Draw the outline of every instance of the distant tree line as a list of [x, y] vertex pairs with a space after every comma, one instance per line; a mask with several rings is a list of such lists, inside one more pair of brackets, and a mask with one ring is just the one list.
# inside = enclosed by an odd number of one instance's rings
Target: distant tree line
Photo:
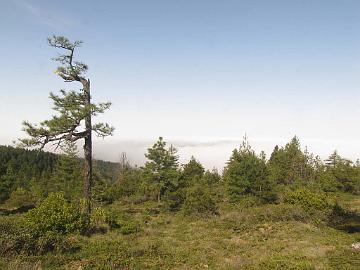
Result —
[[359, 162], [353, 162], [343, 158], [335, 151], [328, 159], [326, 164], [318, 157], [308, 152], [306, 147], [303, 151], [296, 135], [289, 143], [282, 147], [276, 146], [268, 159], [264, 152], [257, 154], [252, 148], [245, 137], [239, 148], [234, 150], [221, 175], [215, 170], [205, 170], [201, 163], [193, 157], [185, 164], [180, 164], [176, 149], [173, 145], [167, 146], [165, 141], [161, 137], [145, 154], [148, 160], [143, 167], [132, 167], [124, 155], [118, 179], [114, 184], [110, 186], [107, 195], [112, 200], [128, 199], [137, 202], [150, 200], [156, 201], [172, 212], [182, 209], [196, 209], [193, 211], [216, 212], [216, 203], [224, 200], [235, 203], [248, 196], [256, 198], [260, 203], [277, 203], [285, 192], [301, 188], [305, 188], [317, 192], [347, 192], [360, 195], [360, 169]]
[[[263, 151], [259, 155], [252, 149], [246, 137], [238, 149], [234, 149], [221, 175], [216, 169], [210, 170], [205, 170], [202, 164], [192, 156], [187, 164], [179, 164], [179, 157], [174, 146], [168, 146], [161, 136], [158, 141], [145, 154], [147, 161], [143, 167], [133, 167], [124, 152], [121, 157], [120, 163], [98, 161], [94, 162], [94, 177], [93, 196], [95, 201], [99, 203], [110, 203], [116, 200], [129, 200], [138, 203], [150, 200], [158, 202], [166, 209], [172, 211], [184, 210], [190, 212], [216, 212], [216, 204], [221, 201], [236, 202], [247, 196], [251, 196], [263, 203], [276, 203], [285, 190], [293, 190], [302, 187], [321, 192], [335, 192], [339, 191], [360, 194], [360, 167], [359, 162], [353, 162], [343, 158], [335, 151], [328, 159], [326, 164], [318, 157], [301, 148], [299, 140], [295, 137], [283, 147], [276, 146], [268, 159]], [[1, 202], [6, 202], [10, 197], [22, 196], [26, 190], [36, 200], [40, 200], [52, 192], [62, 191], [69, 200], [78, 200], [81, 196], [82, 188], [81, 181], [83, 172], [82, 165], [83, 160], [77, 157], [75, 149], [70, 143], [61, 156], [51, 153], [20, 149], [7, 146], [0, 146], [0, 178]]]

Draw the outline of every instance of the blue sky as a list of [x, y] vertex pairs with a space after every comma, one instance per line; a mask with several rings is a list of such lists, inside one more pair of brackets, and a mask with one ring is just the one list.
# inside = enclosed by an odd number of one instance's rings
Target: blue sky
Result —
[[310, 150], [325, 157], [335, 149], [348, 158], [355, 159], [360, 157], [359, 101], [360, 97], [360, 1], [351, 0], [233, 1], [194, 0], [190, 1], [63, 1], [7, 0], [0, 2], [0, 38], [1, 50], [0, 111], [2, 126], [0, 144], [11, 144], [12, 140], [22, 136], [21, 123], [24, 119], [34, 122], [43, 120], [51, 115], [48, 93], [63, 88], [79, 88], [76, 84], [65, 84], [52, 72], [56, 66], [50, 59], [58, 53], [46, 45], [46, 38], [53, 34], [84, 40], [84, 45], [76, 55], [90, 66], [88, 75], [91, 80], [94, 100], [112, 100], [112, 110], [101, 117], [117, 128], [112, 138], [95, 142], [95, 157], [116, 160], [122, 151], [126, 151], [134, 163], [142, 163], [144, 150], [160, 135], [177, 145], [184, 162], [193, 154], [208, 167], [221, 167], [242, 138], [245, 133], [256, 150], [264, 149], [269, 154], [275, 144], [284, 145], [295, 133]]

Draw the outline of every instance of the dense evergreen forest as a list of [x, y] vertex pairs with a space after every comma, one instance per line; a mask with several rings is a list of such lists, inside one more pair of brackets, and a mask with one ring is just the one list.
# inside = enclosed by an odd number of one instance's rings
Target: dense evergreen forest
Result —
[[[77, 157], [75, 153], [56, 154], [49, 152], [34, 150], [29, 150], [21, 148], [15, 148], [11, 146], [0, 146], [0, 204], [9, 199], [10, 195], [18, 190], [26, 190], [32, 193], [32, 196], [38, 200], [46, 197], [49, 192], [61, 191], [65, 192], [65, 188], [69, 187], [67, 196], [78, 197], [81, 195], [82, 182], [81, 184], [82, 166], [83, 160]], [[117, 180], [119, 164], [117, 163], [99, 160], [95, 160], [94, 164], [96, 172], [97, 185], [109, 185]]]
[[168, 144], [161, 137], [145, 154], [147, 161], [142, 167], [132, 167], [123, 153], [119, 163], [94, 161], [93, 210], [89, 217], [83, 210], [82, 193], [82, 160], [76, 156], [77, 151], [74, 144], [69, 144], [62, 155], [39, 151], [27, 150], [5, 146], [0, 146], [0, 184], [1, 196], [0, 237], [1, 267], [11, 269], [29, 269], [37, 267], [44, 269], [229, 269], [359, 269], [359, 253], [355, 246], [360, 239], [360, 164], [343, 158], [335, 151], [325, 162], [301, 147], [297, 136], [284, 146], [276, 146], [268, 158], [264, 152], [256, 153], [245, 137], [239, 148], [233, 150], [226, 165], [220, 173], [215, 169], [207, 171], [194, 156], [185, 164], [180, 164], [176, 148]]

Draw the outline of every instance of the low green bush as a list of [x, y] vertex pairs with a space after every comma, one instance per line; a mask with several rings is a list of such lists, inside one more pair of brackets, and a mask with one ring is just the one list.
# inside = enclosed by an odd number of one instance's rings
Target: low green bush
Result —
[[319, 192], [314, 192], [308, 189], [304, 188], [299, 188], [294, 191], [289, 192], [285, 193], [283, 199], [285, 203], [297, 205], [301, 206], [304, 210], [308, 212], [321, 211], [325, 212], [329, 210], [330, 204], [327, 197], [325, 193]]
[[317, 183], [320, 189], [321, 188], [323, 191], [328, 192], [336, 192], [336, 191], [341, 189], [341, 185], [337, 180], [335, 176], [330, 172], [328, 171], [326, 171], [322, 173], [320, 178], [318, 179]]
[[89, 234], [98, 233], [104, 233], [108, 232], [111, 228], [118, 228], [118, 226], [116, 223], [116, 219], [108, 209], [101, 207], [95, 207], [94, 209], [93, 207], [90, 217], [90, 224], [88, 232]]
[[90, 225], [92, 228], [96, 228], [105, 227], [108, 225], [108, 216], [109, 214], [104, 209], [100, 207], [97, 207], [92, 210], [90, 218]]
[[0, 222], [0, 255], [4, 256], [7, 255], [12, 255], [19, 254], [23, 250], [32, 250], [34, 245], [33, 244], [33, 238], [31, 234], [28, 229], [24, 225], [24, 221], [22, 218], [6, 217], [1, 217]]
[[184, 215], [211, 215], [218, 214], [218, 209], [215, 202], [213, 200], [207, 187], [203, 185], [198, 184], [190, 188], [189, 188], [186, 194], [186, 198], [182, 208]]
[[36, 239], [35, 252], [38, 254], [44, 254], [50, 251], [60, 253], [69, 252], [78, 249], [76, 242], [73, 241], [68, 237], [56, 232], [48, 231], [43, 235]]
[[100, 222], [105, 222], [109, 227], [115, 229], [119, 229], [122, 234], [130, 234], [139, 232], [141, 228], [139, 222], [135, 221], [132, 216], [124, 213], [115, 212], [113, 211], [108, 210], [106, 211], [101, 212], [101, 217], [102, 221]]
[[251, 195], [246, 195], [248, 196], [243, 196], [241, 199], [236, 202], [236, 207], [241, 209], [243, 208], [247, 208], [261, 205], [262, 203], [261, 199], [259, 197]]
[[23, 217], [5, 217], [0, 220], [0, 256], [15, 256], [19, 254], [32, 255], [44, 254], [51, 251], [51, 252], [62, 253], [72, 251], [78, 248], [78, 241], [73, 241], [74, 237], [70, 237], [53, 231], [48, 231], [42, 235], [36, 235], [30, 228], [26, 226], [26, 222]]
[[125, 235], [130, 234], [136, 233], [140, 231], [140, 227], [138, 223], [131, 221], [129, 222], [123, 222], [120, 226], [120, 232]]
[[180, 189], [173, 191], [166, 192], [163, 197], [164, 206], [165, 210], [172, 211], [176, 211], [180, 210], [182, 205], [183, 205], [186, 195], [186, 189], [184, 188], [180, 188]]
[[64, 252], [71, 251], [77, 248], [77, 244], [71, 241], [68, 234], [75, 233], [84, 232], [89, 229], [89, 221], [86, 215], [83, 214], [79, 206], [66, 200], [63, 193], [52, 193], [35, 208], [24, 215], [19, 216], [17, 215], [1, 217], [0, 222], [0, 255], [9, 256], [20, 254], [33, 255], [43, 254], [49, 252]]
[[50, 231], [65, 234], [75, 232], [85, 232], [89, 227], [89, 220], [86, 215], [82, 213], [79, 206], [66, 200], [63, 193], [52, 193], [35, 208], [29, 211], [26, 215], [26, 226], [36, 235], [44, 235]]
[[275, 204], [279, 202], [279, 197], [277, 193], [273, 190], [270, 190], [268, 191], [263, 192], [257, 196], [261, 199], [261, 201], [264, 203]]
[[120, 214], [117, 214], [115, 219], [117, 227], [119, 228], [121, 233], [125, 235], [130, 234], [136, 233], [140, 231], [140, 224], [135, 220], [134, 220], [132, 216], [127, 214], [122, 213], [118, 213]]

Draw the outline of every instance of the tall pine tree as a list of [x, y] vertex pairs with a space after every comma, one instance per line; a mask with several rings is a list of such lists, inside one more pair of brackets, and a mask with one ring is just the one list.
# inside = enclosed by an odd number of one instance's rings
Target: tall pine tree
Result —
[[37, 126], [26, 121], [23, 123], [24, 127], [24, 131], [28, 134], [29, 138], [24, 139], [20, 139], [20, 145], [26, 147], [38, 147], [42, 150], [48, 143], [54, 143], [57, 147], [62, 145], [66, 141], [74, 142], [81, 139], [84, 139], [84, 169], [83, 190], [84, 196], [87, 202], [87, 212], [90, 213], [91, 209], [92, 164], [92, 133], [94, 132], [99, 136], [104, 137], [112, 134], [114, 128], [105, 123], [92, 124], [92, 117], [110, 108], [110, 102], [96, 104], [91, 102], [90, 84], [90, 80], [84, 76], [88, 68], [87, 65], [74, 59], [74, 55], [75, 49], [82, 45], [81, 41], [70, 42], [67, 38], [60, 36], [54, 36], [48, 39], [49, 45], [66, 52], [53, 59], [61, 64], [55, 73], [61, 77], [65, 82], [79, 82], [83, 88], [79, 91], [69, 91], [61, 90], [59, 95], [50, 92], [50, 97], [54, 103], [54, 109], [58, 114], [49, 119], [42, 122]]

